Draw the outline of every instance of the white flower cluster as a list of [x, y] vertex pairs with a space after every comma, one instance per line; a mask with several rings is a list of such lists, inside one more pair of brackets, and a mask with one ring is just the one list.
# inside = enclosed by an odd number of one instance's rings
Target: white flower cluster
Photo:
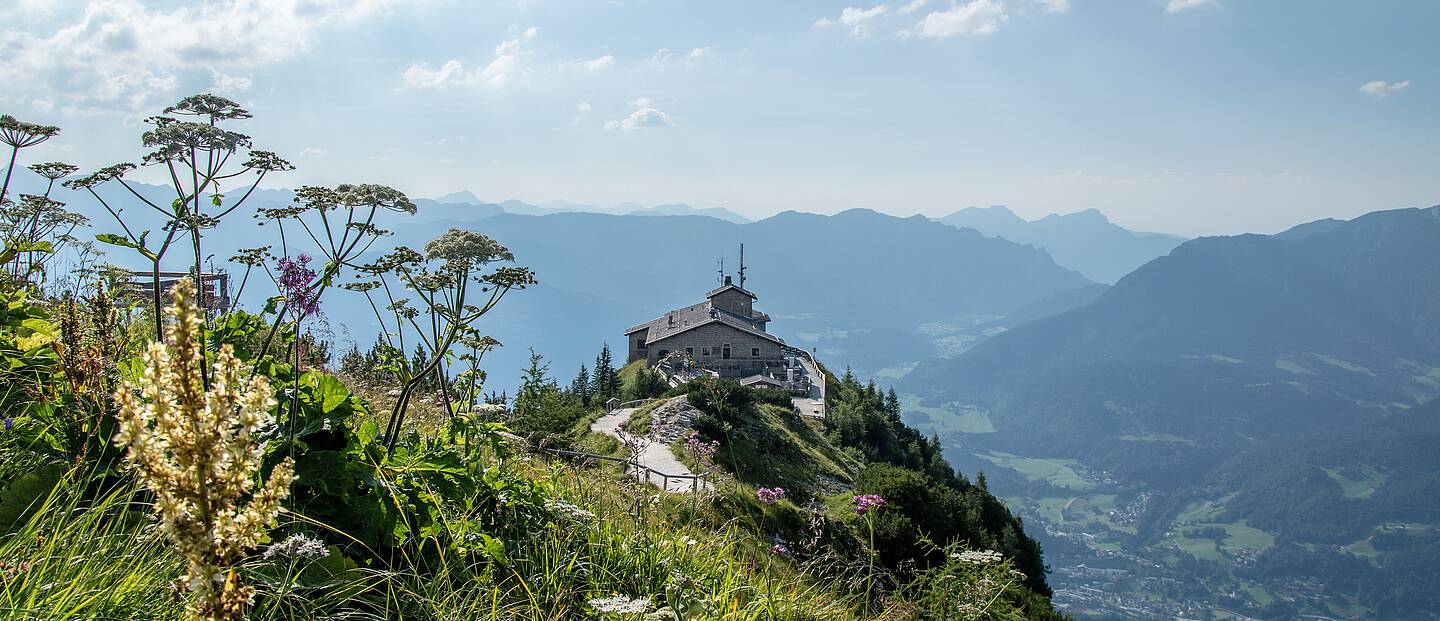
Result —
[[256, 436], [273, 403], [271, 386], [264, 376], [249, 377], [228, 344], [217, 353], [206, 390], [201, 371], [206, 358], [200, 344], [200, 315], [193, 301], [196, 287], [184, 278], [172, 290], [174, 302], [166, 311], [175, 320], [166, 328], [165, 343], [153, 343], [145, 356], [145, 368], [138, 397], [128, 386], [117, 391], [120, 427], [115, 437], [116, 446], [128, 447], [127, 458], [144, 485], [153, 491], [163, 533], [188, 565], [183, 579], [191, 595], [187, 608], [187, 619], [242, 620], [244, 607], [253, 596], [253, 588], [242, 586], [229, 568], [244, 551], [254, 547], [274, 520], [294, 478], [293, 465], [288, 459], [276, 466], [264, 487], [255, 488], [263, 450]]
[[587, 522], [596, 518], [593, 513], [568, 502], [560, 500], [547, 500], [544, 505], [545, 509], [551, 513], [557, 520], [569, 522]]
[[475, 406], [474, 410], [476, 414], [491, 416], [501, 416], [505, 415], [507, 411], [505, 405], [490, 403], [483, 403]]
[[638, 615], [648, 612], [652, 604], [651, 599], [647, 597], [633, 598], [621, 595], [616, 595], [611, 597], [591, 599], [587, 603], [597, 611], [603, 613], [623, 615]]
[[991, 550], [978, 551], [970, 550], [950, 554], [951, 558], [962, 563], [977, 565], [987, 565], [999, 563], [1003, 560], [1003, 556], [998, 552]]
[[320, 541], [301, 534], [294, 534], [281, 542], [270, 545], [263, 554], [263, 558], [268, 559], [280, 558], [301, 560], [311, 558], [325, 557], [328, 553], [326, 546]]

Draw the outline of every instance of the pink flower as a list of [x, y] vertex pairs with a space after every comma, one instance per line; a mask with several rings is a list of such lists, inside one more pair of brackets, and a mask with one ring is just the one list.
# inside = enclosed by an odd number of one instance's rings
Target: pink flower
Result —
[[855, 511], [857, 515], [864, 515], [872, 509], [888, 504], [880, 495], [867, 494], [854, 497], [855, 505]]
[[770, 488], [761, 487], [756, 490], [757, 499], [764, 504], [769, 505], [774, 505], [786, 497], [786, 490], [780, 487]]
[[308, 267], [311, 257], [302, 253], [294, 260], [284, 256], [278, 260], [279, 286], [292, 312], [302, 320], [318, 311], [318, 299], [310, 285], [316, 276], [316, 272]]
[[790, 552], [788, 548], [783, 544], [778, 543], [771, 546], [770, 551], [773, 554], [781, 556], [788, 556]]

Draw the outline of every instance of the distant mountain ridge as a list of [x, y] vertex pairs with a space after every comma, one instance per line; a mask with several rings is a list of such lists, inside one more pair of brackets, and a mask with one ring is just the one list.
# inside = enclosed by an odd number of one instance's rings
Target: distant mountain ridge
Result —
[[[948, 436], [958, 461], [991, 451], [1048, 460], [1073, 460], [1112, 479], [1110, 493], [1126, 494], [1138, 489], [1158, 494], [1129, 545], [1146, 546], [1175, 532], [1180, 514], [1202, 508], [1217, 522], [1267, 529], [1278, 541], [1272, 556], [1260, 555], [1258, 579], [1306, 577], [1328, 584], [1370, 584], [1351, 593], [1357, 598], [1393, 592], [1395, 582], [1345, 558], [1351, 549], [1392, 523], [1432, 523], [1440, 514], [1435, 492], [1440, 482], [1440, 462], [1420, 454], [1404, 429], [1434, 437], [1440, 383], [1440, 241], [1440, 207], [1373, 212], [1349, 221], [1318, 221], [1278, 234], [1194, 239], [1132, 272], [1089, 304], [1021, 325], [981, 342], [954, 359], [923, 362], [900, 382], [906, 392], [922, 396], [924, 405], [956, 412], [983, 412], [994, 432]], [[1440, 569], [1440, 557], [1418, 558], [1404, 557], [1411, 573], [1434, 576]], [[1417, 591], [1394, 597], [1412, 612], [1428, 607]], [[1440, 530], [1410, 539], [1440, 551]]]
[[[599, 213], [617, 215], [667, 215], [674, 216], [693, 215], [706, 216], [734, 223], [742, 224], [752, 222], [752, 220], [727, 209], [719, 207], [699, 208], [680, 203], [665, 204], [648, 207], [635, 203], [621, 203], [611, 208], [560, 201], [554, 201], [541, 205], [532, 204], [516, 199], [508, 199], [494, 204], [498, 206], [506, 212], [523, 215], [545, 215], [554, 213], [577, 212]], [[462, 190], [437, 197], [433, 200], [442, 203], [462, 203], [480, 206], [492, 204], [481, 200], [468, 190]]]
[[1096, 282], [1112, 283], [1150, 260], [1165, 254], [1183, 242], [1184, 238], [1166, 234], [1133, 232], [1114, 224], [1100, 211], [1093, 209], [1067, 214], [1052, 214], [1038, 220], [1026, 221], [1004, 206], [993, 206], [988, 208], [968, 207], [941, 218], [941, 222], [955, 226], [975, 229], [987, 235], [1001, 237], [1019, 243], [1033, 245], [1047, 250], [1057, 263], [1080, 272]]

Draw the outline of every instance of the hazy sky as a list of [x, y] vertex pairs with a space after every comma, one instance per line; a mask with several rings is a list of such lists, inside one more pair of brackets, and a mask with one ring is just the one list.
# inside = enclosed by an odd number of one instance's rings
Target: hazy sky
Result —
[[421, 197], [467, 188], [486, 200], [664, 203], [723, 206], [755, 218], [788, 208], [825, 213], [855, 207], [939, 216], [963, 206], [1005, 204], [1027, 218], [1097, 207], [1128, 227], [1186, 234], [1272, 232], [1309, 219], [1440, 202], [1440, 2], [1221, 0], [940, 0], [849, 5], [844, 2], [600, 0], [249, 0], [197, 2], [10, 0], [0, 3], [0, 112], [64, 127], [64, 134], [29, 156], [72, 161], [87, 169], [139, 157], [140, 120], [187, 93], [211, 91], [239, 100], [257, 116], [242, 129], [299, 165], [282, 183], [384, 182]]

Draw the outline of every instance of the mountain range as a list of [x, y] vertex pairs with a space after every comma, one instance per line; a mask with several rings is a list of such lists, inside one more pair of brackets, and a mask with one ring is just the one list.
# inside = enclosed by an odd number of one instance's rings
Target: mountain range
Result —
[[[1042, 250], [919, 217], [899, 218], [867, 210], [851, 210], [828, 216], [787, 211], [757, 222], [738, 223], [704, 215], [664, 215], [691, 210], [683, 206], [664, 206], [620, 215], [568, 210], [568, 206], [533, 206], [535, 215], [514, 213], [528, 208], [518, 202], [476, 203], [468, 192], [418, 200], [415, 216], [382, 212], [376, 224], [395, 233], [378, 247], [401, 244], [416, 248], [451, 227], [478, 230], [509, 246], [520, 263], [536, 270], [540, 285], [513, 295], [486, 320], [485, 330], [504, 343], [524, 343], [553, 360], [555, 369], [570, 373], [592, 358], [605, 339], [618, 349], [624, 329], [665, 310], [694, 303], [716, 284], [721, 261], [728, 274], [736, 273], [740, 243], [745, 243], [747, 286], [761, 298], [757, 305], [775, 318], [771, 329], [791, 344], [816, 350], [832, 367], [853, 366], [863, 375], [935, 355], [943, 335], [988, 322], [1062, 292], [1091, 284], [1084, 276], [1059, 266]], [[242, 208], [205, 236], [205, 250], [219, 264], [242, 248], [270, 245], [279, 252], [273, 228], [254, 225], [253, 210], [290, 204], [294, 193], [282, 188], [256, 191]], [[367, 344], [380, 329], [364, 304], [325, 304], [325, 311], [337, 339]], [[121, 214], [133, 230], [159, 229], [162, 216], [134, 202], [122, 188], [104, 187], [100, 193], [115, 205], [129, 205]], [[497, 350], [490, 359], [494, 386], [502, 389], [515, 380], [529, 353], [520, 346]], [[115, 222], [87, 195], [58, 189], [56, 197], [92, 219], [94, 233], [117, 229]], [[162, 205], [172, 199], [162, 186], [133, 184], [137, 191]], [[108, 248], [105, 260], [132, 267], [140, 266], [128, 250]], [[247, 304], [258, 304], [273, 291], [251, 283], [244, 295]], [[184, 270], [186, 259], [177, 252], [164, 267]], [[22, 183], [19, 191], [34, 192], [33, 180]]]
[[546, 215], [554, 213], [581, 212], [620, 215], [692, 215], [707, 216], [734, 223], [750, 223], [750, 219], [727, 209], [718, 207], [708, 208], [697, 208], [687, 204], [673, 203], [648, 207], [632, 202], [622, 203], [610, 208], [606, 208], [595, 205], [578, 204], [565, 201], [553, 201], [540, 205], [531, 204], [517, 199], [509, 199], [495, 203], [486, 203], [469, 191], [465, 190], [442, 195], [432, 199], [438, 203], [473, 205], [488, 210], [496, 208], [500, 211], [522, 215]]
[[1103, 213], [1093, 209], [1063, 215], [1053, 214], [1034, 221], [1025, 220], [1004, 206], [994, 206], [986, 208], [971, 207], [962, 209], [940, 219], [943, 223], [977, 230], [986, 235], [1000, 237], [1022, 244], [1029, 244], [1047, 250], [1057, 263], [1080, 272], [1097, 283], [1113, 283], [1148, 261], [1166, 254], [1186, 239], [1173, 235], [1130, 231], [1112, 223]]
[[[906, 392], [920, 396], [932, 419], [984, 415], [990, 432], [948, 435], [951, 450], [966, 463], [1025, 467], [1017, 459], [1044, 459], [1081, 475], [1071, 488], [1113, 494], [1112, 503], [1147, 495], [1135, 525], [1101, 529], [1160, 559], [1169, 545], [1188, 546], [1180, 527], [1199, 514], [1228, 537], [1267, 542], [1257, 559], [1235, 548], [1216, 559], [1247, 567], [1285, 566], [1288, 570], [1249, 576], [1263, 589], [1303, 575], [1330, 585], [1376, 584], [1394, 570], [1369, 542], [1398, 523], [1433, 524], [1440, 513], [1433, 491], [1440, 482], [1440, 464], [1410, 453], [1403, 428], [1434, 435], [1434, 398], [1440, 394], [1440, 311], [1439, 207], [1374, 212], [1350, 221], [1326, 220], [1299, 226], [1280, 234], [1205, 238], [1189, 241], [1127, 275], [1088, 304], [996, 334], [953, 359], [923, 362], [901, 381]], [[1411, 591], [1342, 589], [1360, 605], [1415, 612], [1435, 602]], [[1440, 545], [1440, 530], [1409, 531], [1414, 545]], [[1410, 570], [1440, 576], [1440, 555]], [[1031, 498], [1054, 487], [1021, 476]], [[1294, 567], [1298, 549], [1307, 560]]]

